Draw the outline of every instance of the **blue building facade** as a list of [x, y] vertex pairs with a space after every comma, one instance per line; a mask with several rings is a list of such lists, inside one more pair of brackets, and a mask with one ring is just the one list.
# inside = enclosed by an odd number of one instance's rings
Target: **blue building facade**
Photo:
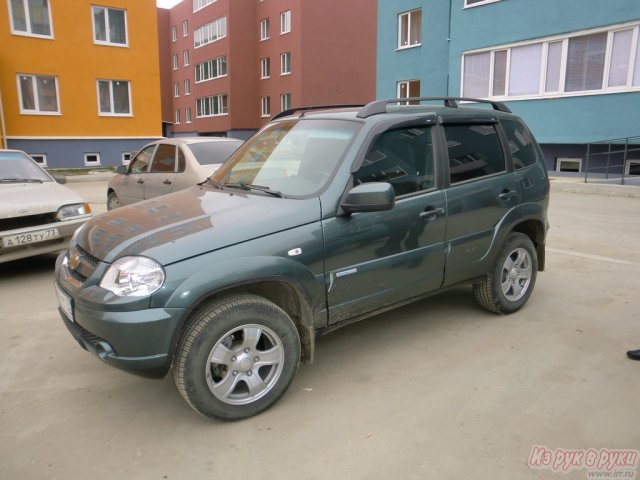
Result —
[[[378, 0], [377, 98], [418, 96], [461, 96], [492, 99], [506, 103], [509, 108], [526, 120], [541, 144], [550, 170], [582, 171], [588, 143], [640, 135], [640, 0], [436, 0]], [[619, 164], [629, 174], [640, 173], [640, 151], [627, 156], [626, 165]], [[605, 161], [603, 156], [591, 162], [591, 169]]]

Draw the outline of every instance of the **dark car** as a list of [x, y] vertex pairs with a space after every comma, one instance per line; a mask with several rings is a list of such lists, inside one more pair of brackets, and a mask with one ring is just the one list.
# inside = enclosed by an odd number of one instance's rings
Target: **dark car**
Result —
[[[493, 312], [507, 314], [522, 308], [533, 291], [537, 272], [544, 269], [549, 181], [540, 148], [524, 122], [501, 103], [478, 101], [484, 108], [460, 107], [455, 98], [437, 99], [439, 105], [398, 105], [399, 100], [377, 101], [360, 108], [307, 107], [280, 113], [247, 142], [202, 185], [102, 214], [85, 225], [57, 261], [56, 284], [63, 321], [79, 343], [106, 363], [141, 375], [161, 377], [172, 371], [177, 388], [192, 408], [206, 416], [228, 420], [251, 416], [271, 406], [286, 391], [301, 361], [312, 362], [316, 335], [459, 284], [472, 284], [478, 304]], [[413, 100], [434, 103], [434, 98]]]

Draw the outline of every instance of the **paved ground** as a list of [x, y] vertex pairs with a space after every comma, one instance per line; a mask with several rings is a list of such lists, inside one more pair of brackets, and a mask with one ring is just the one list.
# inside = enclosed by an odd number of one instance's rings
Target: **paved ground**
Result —
[[[183, 402], [169, 378], [159, 381], [142, 379], [110, 368], [83, 351], [66, 331], [58, 317], [52, 283], [53, 255], [0, 265], [0, 479], [211, 479], [234, 478], [283, 479], [380, 479], [467, 478], [490, 479], [587, 479], [585, 470], [565, 474], [528, 468], [527, 461], [533, 445], [567, 449], [640, 449], [638, 422], [640, 363], [625, 359], [625, 349], [640, 348], [640, 219], [638, 198], [566, 193], [555, 185], [549, 217], [552, 225], [548, 243], [548, 271], [540, 274], [533, 297], [521, 312], [501, 318], [476, 308], [469, 288], [456, 290], [345, 328], [319, 340], [316, 364], [302, 367], [289, 392], [274, 408], [255, 418], [231, 424], [212, 422], [199, 417]], [[103, 209], [105, 184], [77, 187], [90, 202]]]

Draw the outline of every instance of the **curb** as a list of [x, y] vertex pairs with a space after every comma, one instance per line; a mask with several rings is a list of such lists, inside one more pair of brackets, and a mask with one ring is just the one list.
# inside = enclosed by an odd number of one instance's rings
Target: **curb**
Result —
[[67, 175], [64, 177], [66, 183], [86, 182], [101, 181], [108, 181], [116, 174], [112, 173], [108, 173], [93, 173], [78, 175]]
[[588, 183], [569, 181], [564, 181], [557, 177], [550, 177], [551, 191], [556, 192], [576, 193], [634, 198], [640, 198], [640, 190], [639, 186], [629, 185], [615, 185]]

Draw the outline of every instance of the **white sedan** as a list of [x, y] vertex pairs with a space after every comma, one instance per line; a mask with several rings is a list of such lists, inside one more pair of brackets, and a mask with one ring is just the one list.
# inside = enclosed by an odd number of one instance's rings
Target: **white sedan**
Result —
[[0, 263], [45, 253], [59, 251], [65, 249], [77, 228], [91, 217], [91, 211], [89, 205], [73, 191], [57, 182], [24, 152], [16, 150], [0, 150]]
[[166, 194], [193, 186], [207, 178], [242, 144], [242, 140], [223, 137], [207, 137], [187, 138], [183, 137], [158, 140], [147, 145], [132, 159], [128, 167], [120, 165], [116, 170], [116, 174], [109, 182], [107, 194], [107, 206], [109, 210], [125, 205]]

